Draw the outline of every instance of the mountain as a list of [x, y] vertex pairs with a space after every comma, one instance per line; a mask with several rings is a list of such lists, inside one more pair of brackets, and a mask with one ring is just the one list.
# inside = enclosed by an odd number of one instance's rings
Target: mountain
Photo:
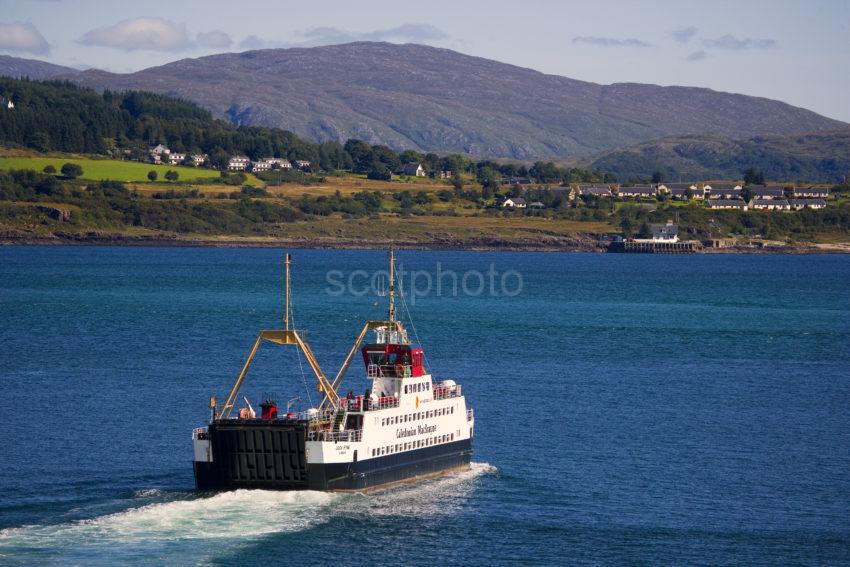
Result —
[[714, 135], [735, 138], [833, 130], [847, 125], [778, 101], [695, 88], [624, 83], [601, 85], [543, 73], [443, 49], [419, 45], [363, 42], [321, 47], [261, 50], [186, 59], [124, 75], [94, 70], [69, 73], [66, 78], [101, 89], [140, 89], [189, 99], [238, 124], [278, 126], [315, 141], [357, 138], [373, 143], [383, 143], [395, 149], [410, 149], [526, 159], [584, 156], [665, 137], [689, 134]]
[[767, 179], [782, 181], [803, 180], [807, 181], [840, 182], [850, 173], [850, 127], [836, 131], [783, 136], [755, 137], [739, 140], [708, 136], [691, 136], [662, 139], [607, 153], [591, 162], [592, 167], [615, 173], [620, 180], [652, 176], [655, 171], [662, 171], [667, 179], [729, 179], [740, 178], [746, 169], [751, 168], [762, 171]]
[[75, 69], [36, 60], [13, 57], [12, 56], [0, 55], [0, 76], [8, 76], [16, 78], [26, 77], [36, 80], [42, 80], [55, 78], [60, 76], [67, 77], [80, 73]]

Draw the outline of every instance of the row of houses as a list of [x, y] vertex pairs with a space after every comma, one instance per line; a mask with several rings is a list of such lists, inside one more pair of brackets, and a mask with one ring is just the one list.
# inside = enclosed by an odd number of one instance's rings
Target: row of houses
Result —
[[[270, 157], [254, 161], [245, 156], [234, 156], [229, 159], [227, 169], [231, 171], [250, 171], [254, 172], [267, 171], [276, 168], [286, 170], [296, 168], [301, 170], [310, 169], [310, 161], [304, 160], [295, 160], [291, 161], [287, 159]], [[157, 164], [164, 163], [171, 165], [190, 164], [198, 167], [208, 162], [208, 154], [188, 154], [173, 151], [163, 144], [159, 144], [149, 148], [150, 161]]]
[[[736, 183], [668, 183], [629, 186], [581, 184], [571, 187], [559, 187], [552, 190], [570, 200], [585, 196], [600, 198], [614, 198], [627, 199], [656, 198], [661, 195], [667, 196], [675, 200], [687, 200], [704, 201], [710, 209], [799, 210], [805, 208], [820, 209], [826, 207], [826, 200], [829, 196], [829, 189], [821, 187], [786, 187], [777, 185], [748, 187], [750, 200], [745, 202], [743, 186]], [[508, 208], [545, 208], [542, 203], [527, 203], [524, 198], [517, 197], [504, 200], [502, 206]]]
[[[157, 145], [149, 148], [149, 158], [151, 162], [156, 164], [167, 163], [170, 165], [179, 165], [187, 162], [187, 154], [185, 153], [171, 151], [168, 147], [162, 144]], [[206, 163], [208, 159], [207, 154], [193, 154], [188, 156], [191, 164], [197, 167]]]
[[707, 208], [715, 210], [740, 210], [744, 211], [751, 210], [793, 211], [805, 209], [823, 209], [827, 207], [826, 200], [817, 198], [789, 199], [776, 199], [754, 198], [748, 202], [741, 199], [719, 199], [707, 202]]
[[[743, 199], [744, 190], [741, 184], [679, 183], [660, 183], [629, 186], [585, 185], [579, 185], [571, 196], [591, 195], [598, 197], [639, 198], [655, 198], [661, 194], [677, 200], [712, 200], [719, 199], [734, 200]], [[811, 186], [807, 187], [796, 186], [788, 187], [777, 185], [757, 185], [748, 187], [751, 198], [756, 199], [784, 199], [788, 198], [801, 199], [811, 198], [826, 199], [830, 196], [828, 188]]]
[[229, 171], [248, 171], [255, 172], [268, 171], [273, 169], [288, 170], [296, 169], [301, 170], [307, 170], [311, 167], [311, 162], [307, 160], [290, 160], [283, 158], [268, 157], [253, 161], [245, 156], [234, 156], [229, 159], [227, 167]]

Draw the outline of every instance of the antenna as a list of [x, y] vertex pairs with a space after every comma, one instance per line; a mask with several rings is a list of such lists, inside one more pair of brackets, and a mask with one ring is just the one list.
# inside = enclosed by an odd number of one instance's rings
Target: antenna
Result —
[[389, 255], [389, 290], [388, 288], [389, 296], [389, 322], [395, 322], [395, 312], [394, 269], [394, 251], [390, 248]]
[[290, 308], [289, 310], [290, 296], [290, 272], [291, 256], [287, 253], [285, 256], [285, 309], [284, 320], [285, 330], [289, 331], [289, 316]]

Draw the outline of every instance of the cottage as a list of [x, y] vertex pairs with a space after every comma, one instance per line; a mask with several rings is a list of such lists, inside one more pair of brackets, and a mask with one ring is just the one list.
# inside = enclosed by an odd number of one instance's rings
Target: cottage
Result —
[[742, 184], [736, 182], [732, 183], [712, 183], [714, 184], [704, 183], [702, 188], [707, 192], [716, 191], [720, 192], [731, 189], [740, 190], [743, 188]]
[[162, 160], [162, 156], [170, 156], [171, 150], [167, 147], [162, 144], [157, 145], [149, 148], [149, 158], [152, 163], [159, 164]]
[[703, 190], [693, 185], [685, 188], [679, 187], [669, 188], [669, 193], [672, 199], [679, 200], [700, 199], [704, 199], [705, 194]]
[[245, 156], [234, 156], [229, 159], [227, 167], [229, 171], [245, 171], [248, 167], [250, 163], [250, 159]]
[[729, 188], [721, 189], [712, 187], [712, 188], [708, 196], [709, 200], [714, 200], [718, 199], [723, 200], [738, 200], [742, 199], [742, 189], [738, 188]]
[[650, 238], [646, 239], [635, 239], [636, 242], [662, 242], [673, 243], [678, 242], [678, 226], [669, 219], [665, 225], [657, 224], [650, 225]]
[[450, 170], [443, 170], [439, 172], [439, 178], [442, 179], [451, 179], [453, 175], [452, 171]]
[[806, 188], [798, 187], [794, 187], [792, 191], [792, 196], [796, 199], [825, 199], [829, 198], [829, 188], [810, 187]]
[[502, 208], [526, 208], [527, 205], [525, 199], [520, 197], [516, 197], [512, 198], [507, 198], [502, 204]]
[[294, 167], [295, 167], [302, 170], [307, 169], [309, 169], [311, 165], [311, 162], [307, 160], [294, 160]]
[[193, 165], [197, 167], [202, 165], [206, 162], [208, 158], [208, 154], [192, 154], [191, 158]]
[[260, 160], [251, 163], [251, 168], [252, 172], [256, 172], [267, 171], [271, 169], [271, 165], [268, 161], [264, 160]]
[[771, 200], [772, 199], [785, 199], [784, 188], [780, 186], [753, 186], [750, 190], [751, 195], [755, 199]]
[[651, 198], [656, 196], [656, 189], [652, 185], [644, 184], [642, 185], [636, 185], [629, 187], [619, 187], [617, 191], [617, 196], [623, 198]]
[[168, 157], [169, 164], [174, 165], [178, 165], [182, 163], [186, 158], [186, 153], [171, 152]]
[[791, 199], [789, 202], [790, 208], [793, 210], [800, 210], [805, 208], [816, 209], [824, 209], [827, 205], [825, 199]]
[[605, 186], [580, 186], [579, 191], [580, 196], [592, 196], [602, 198], [612, 197], [612, 193], [609, 187]]
[[727, 209], [747, 211], [748, 210], [748, 206], [746, 202], [740, 199], [710, 199], [706, 208], [713, 209]]
[[790, 210], [790, 206], [787, 200], [783, 199], [777, 199], [772, 197], [770, 198], [755, 198], [750, 201], [749, 208], [756, 210]]
[[2, 106], [10, 110], [15, 108], [15, 106], [12, 100], [4, 97], [0, 97], [0, 106]]
[[268, 163], [270, 168], [274, 168], [275, 165], [277, 165], [279, 169], [292, 169], [292, 164], [288, 159], [282, 158], [267, 157], [262, 159], [261, 161]]
[[426, 172], [421, 163], [410, 162], [403, 165], [403, 174], [409, 176], [422, 177], [426, 177]]

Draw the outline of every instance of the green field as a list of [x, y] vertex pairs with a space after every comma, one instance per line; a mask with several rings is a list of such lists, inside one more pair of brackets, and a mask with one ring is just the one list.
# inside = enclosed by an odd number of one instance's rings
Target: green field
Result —
[[[148, 182], [147, 173], [153, 169], [158, 172], [158, 182], [167, 183], [164, 178], [166, 172], [170, 170], [176, 171], [179, 175], [178, 181], [187, 182], [219, 179], [219, 172], [211, 169], [177, 166], [157, 165], [137, 162], [102, 159], [51, 157], [13, 157], [0, 157], [0, 169], [32, 169], [40, 172], [49, 164], [54, 166], [58, 173], [64, 163], [74, 163], [80, 165], [84, 171], [80, 179], [95, 180], [111, 180], [127, 182]], [[260, 186], [264, 184], [250, 173], [246, 182], [251, 185]]]

